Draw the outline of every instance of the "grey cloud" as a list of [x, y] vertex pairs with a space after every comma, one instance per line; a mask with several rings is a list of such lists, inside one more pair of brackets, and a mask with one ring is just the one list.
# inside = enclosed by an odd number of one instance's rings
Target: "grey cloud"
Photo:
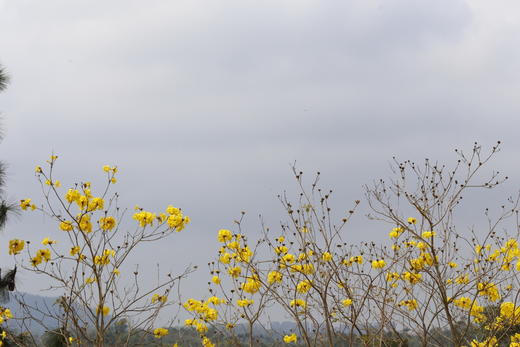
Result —
[[[193, 219], [191, 227], [155, 253], [159, 261], [167, 264], [171, 248], [177, 250], [179, 258], [189, 261], [190, 249], [177, 249], [180, 242], [195, 244], [201, 238], [208, 240], [201, 248], [207, 255], [215, 249], [214, 232], [222, 227], [230, 227], [241, 210], [248, 210], [248, 230], [259, 231], [257, 214], [262, 213], [272, 227], [284, 215], [274, 196], [285, 189], [294, 192], [289, 165], [295, 161], [309, 175], [319, 169], [324, 175], [324, 185], [336, 188], [338, 210], [349, 208], [352, 201], [363, 196], [361, 185], [388, 174], [388, 162], [393, 155], [418, 160], [424, 157], [452, 160], [452, 147], [469, 147], [475, 139], [490, 145], [499, 138], [505, 142], [504, 150], [493, 165], [504, 169], [518, 181], [519, 170], [511, 159], [517, 151], [519, 69], [518, 20], [502, 24], [494, 19], [508, 10], [478, 1], [379, 1], [209, 2], [121, 1], [76, 1], [16, 2], [0, 1], [0, 59], [12, 74], [12, 85], [0, 98], [0, 109], [4, 113], [6, 138], [2, 144], [2, 159], [10, 163], [9, 193], [15, 198], [40, 197], [33, 173], [34, 166], [44, 161], [53, 149], [60, 155], [59, 174], [66, 185], [83, 178], [98, 182], [102, 164], [111, 163], [121, 166], [121, 180], [116, 187], [127, 207], [137, 203], [157, 211], [169, 203], [179, 204]], [[5, 231], [6, 240], [22, 229], [27, 237], [36, 239], [55, 230], [49, 221], [23, 215]], [[384, 226], [366, 222], [362, 210], [350, 230], [353, 240], [359, 240], [361, 229], [378, 239]], [[518, 12], [509, 11], [515, 20]]]

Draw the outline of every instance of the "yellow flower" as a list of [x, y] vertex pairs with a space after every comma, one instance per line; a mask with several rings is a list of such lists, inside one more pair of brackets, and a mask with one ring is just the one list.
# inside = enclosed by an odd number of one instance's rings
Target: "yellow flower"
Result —
[[291, 307], [297, 307], [306, 308], [306, 301], [305, 301], [301, 299], [295, 299], [291, 301], [290, 304]]
[[140, 226], [142, 227], [146, 227], [148, 225], [153, 225], [153, 221], [155, 220], [157, 214], [146, 211], [141, 211], [136, 213], [133, 216], [134, 219], [138, 221]]
[[275, 252], [278, 254], [286, 254], [288, 252], [288, 248], [285, 246], [279, 246], [275, 248]]
[[167, 335], [170, 332], [167, 329], [163, 328], [156, 328], [154, 331], [154, 336], [157, 338], [161, 338]]
[[73, 256], [79, 253], [80, 249], [80, 247], [78, 246], [73, 246], [72, 248], [71, 246], [70, 252], [69, 252], [71, 256]]
[[72, 222], [68, 221], [62, 221], [59, 226], [61, 230], [66, 231], [72, 231], [73, 229], [73, 227]]
[[296, 343], [297, 341], [297, 335], [294, 333], [290, 335], [285, 335], [283, 339], [284, 342], [287, 343], [292, 343], [292, 342]]
[[220, 285], [221, 281], [219, 277], [217, 276], [213, 276], [212, 278], [212, 282], [218, 285], [219, 283]]
[[202, 343], [203, 347], [215, 347], [215, 344], [212, 343], [209, 338], [205, 337], [202, 338]]
[[387, 282], [392, 282], [397, 281], [400, 277], [398, 273], [396, 272], [388, 272], [386, 278]]
[[108, 172], [111, 170], [110, 166], [108, 165], [104, 165], [103, 167], [103, 171]]
[[9, 241], [9, 255], [14, 255], [18, 254], [23, 250], [25, 245], [25, 240], [13, 239]]
[[96, 281], [95, 277], [88, 277], [87, 279], [86, 277], [85, 283], [87, 284], [91, 284], [95, 282]]
[[436, 236], [436, 232], [432, 231], [425, 231], [422, 233], [422, 237], [426, 239], [428, 238], [432, 238], [432, 237]]
[[447, 264], [451, 267], [449, 268], [455, 268], [459, 265], [458, 264], [454, 262], [450, 262]]
[[345, 299], [343, 300], [342, 301], [342, 305], [346, 307], [347, 307], [351, 305], [352, 305], [353, 301], [350, 299]]
[[117, 268], [116, 268], [111, 272], [115, 275], [120, 275], [120, 270]]
[[461, 275], [456, 278], [455, 281], [458, 284], [468, 284], [470, 280], [468, 274], [463, 274], [465, 275]]
[[81, 195], [79, 191], [75, 189], [69, 189], [65, 195], [65, 199], [70, 203], [77, 201], [80, 197]]
[[241, 287], [243, 291], [252, 294], [258, 292], [261, 287], [261, 283], [258, 279], [257, 277], [250, 277], [252, 278], [248, 278], [246, 282], [241, 284], [243, 285]]
[[42, 173], [43, 171], [41, 167], [40, 166], [36, 166], [35, 171], [37, 173]]
[[41, 259], [42, 259], [47, 262], [51, 259], [51, 253], [49, 249], [41, 249], [37, 251], [37, 253], [36, 257], [38, 257]]
[[455, 299], [452, 301], [454, 305], [463, 309], [468, 310], [470, 309], [473, 304], [473, 300], [468, 297], [461, 297], [457, 299]]
[[51, 245], [56, 243], [56, 241], [54, 240], [52, 240], [46, 237], [46, 238], [43, 239], [41, 243], [43, 245]]
[[477, 284], [478, 294], [481, 296], [486, 296], [490, 301], [494, 302], [500, 299], [501, 297], [499, 292], [498, 289], [494, 283], [490, 282], [481, 282]]
[[375, 269], [381, 269], [385, 267], [386, 266], [386, 262], [383, 260], [373, 260], [372, 263], [372, 267]]
[[395, 227], [397, 228], [393, 228], [391, 232], [389, 233], [389, 237], [392, 238], [398, 238], [403, 232], [404, 231], [403, 228], [399, 227]]
[[86, 214], [80, 214], [75, 218], [78, 220], [79, 224], [79, 229], [84, 232], [88, 233], [92, 232], [92, 225], [90, 219], [90, 215]]
[[276, 239], [279, 243], [283, 243], [285, 241], [285, 237], [284, 236], [280, 236], [280, 237]]
[[246, 307], [252, 305], [254, 302], [254, 300], [243, 299], [241, 300], [237, 300], [237, 305], [240, 307]]
[[280, 272], [276, 271], [273, 271], [269, 272], [267, 277], [269, 285], [270, 284], [272, 284], [276, 282], [281, 283], [282, 281], [283, 276]]
[[236, 241], [235, 241], [228, 243], [226, 246], [230, 249], [234, 250], [238, 250], [240, 247], [240, 243]]
[[410, 312], [411, 311], [417, 309], [418, 305], [416, 300], [414, 299], [410, 299], [412, 300], [405, 300], [400, 302], [399, 305], [400, 306], [406, 306]]
[[101, 210], [103, 210], [104, 206], [104, 201], [103, 199], [99, 197], [94, 197], [88, 204], [88, 211]]
[[96, 314], [100, 314], [100, 313], [104, 316], [108, 315], [110, 312], [110, 308], [106, 306], [102, 306], [100, 305], [97, 307]]
[[310, 289], [312, 285], [312, 284], [310, 281], [306, 280], [304, 281], [302, 281], [297, 284], [297, 292], [303, 294], [307, 293]]
[[[22, 210], [27, 210], [28, 207], [31, 207], [32, 211], [33, 210], [37, 207], [33, 205], [31, 204], [31, 200], [29, 197], [28, 199], [24, 199], [20, 200], [20, 206]], [[34, 206], [34, 208], [32, 207]]]
[[42, 260], [42, 257], [37, 255], [38, 256], [32, 257], [30, 261], [33, 266], [35, 267], [40, 264], [41, 264]]
[[322, 255], [322, 260], [327, 262], [331, 260], [332, 260], [332, 255], [328, 252], [324, 252]]
[[422, 251], [423, 251], [427, 248], [427, 244], [423, 242], [418, 242], [416, 246], [416, 247]]
[[417, 222], [416, 218], [411, 217], [410, 216], [407, 220], [409, 224], [416, 224]]
[[285, 264], [290, 264], [294, 263], [295, 259], [295, 256], [292, 254], [288, 253], [281, 258], [281, 262]]
[[115, 227], [116, 223], [116, 221], [114, 217], [110, 216], [106, 217], [104, 217], [99, 220], [100, 225], [101, 229], [107, 231], [111, 230]]
[[405, 271], [402, 275], [402, 279], [407, 281], [412, 284], [416, 284], [420, 282], [422, 278], [422, 275], [418, 273], [406, 272]]
[[219, 259], [221, 263], [225, 264], [229, 264], [232, 257], [231, 254], [230, 254], [226, 252], [227, 253], [222, 254], [220, 258]]
[[225, 301], [224, 299], [222, 300], [215, 296], [213, 296], [211, 297], [206, 300], [208, 304], [209, 303], [210, 303], [214, 305], [218, 305], [224, 302]]
[[222, 229], [218, 231], [218, 238], [217, 236], [218, 241], [223, 243], [226, 242], [230, 241], [232, 238], [232, 234], [230, 230], [224, 229]]
[[152, 303], [156, 303], [159, 302], [163, 304], [167, 302], [167, 296], [164, 295], [154, 294], [151, 299]]
[[478, 342], [478, 341], [474, 339], [471, 343], [470, 346], [473, 347], [494, 347], [498, 346], [498, 341], [496, 337], [494, 336], [488, 338], [482, 342]]
[[241, 274], [241, 268], [237, 266], [238, 267], [233, 267], [228, 269], [228, 273], [233, 277], [236, 278]]
[[114, 177], [113, 176], [110, 180], [110, 181], [112, 184], [116, 184], [117, 183], [117, 179]]

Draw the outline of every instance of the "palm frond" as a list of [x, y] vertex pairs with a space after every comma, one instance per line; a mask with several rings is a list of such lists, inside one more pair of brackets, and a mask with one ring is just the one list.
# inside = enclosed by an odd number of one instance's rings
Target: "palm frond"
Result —
[[4, 227], [8, 219], [8, 216], [13, 214], [17, 214], [19, 212], [16, 204], [5, 202], [7, 201], [4, 200], [0, 201], [0, 231]]
[[2, 191], [2, 187], [3, 187], [5, 183], [6, 173], [6, 165], [5, 163], [0, 161], [0, 192]]
[[0, 66], [0, 92], [6, 89], [9, 82], [9, 77], [4, 67]]

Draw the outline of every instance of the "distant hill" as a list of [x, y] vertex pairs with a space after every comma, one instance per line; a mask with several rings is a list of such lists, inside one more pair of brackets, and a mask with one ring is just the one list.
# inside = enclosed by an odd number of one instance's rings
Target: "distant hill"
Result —
[[[13, 315], [14, 319], [7, 321], [7, 326], [12, 329], [19, 332], [26, 331], [30, 331], [35, 335], [42, 335], [47, 329], [50, 330], [57, 328], [58, 324], [57, 320], [51, 317], [48, 313], [49, 312], [56, 314], [60, 314], [60, 309], [56, 303], [57, 297], [49, 297], [19, 292], [11, 293], [8, 301], [2, 304], [4, 306], [10, 309]], [[21, 319], [21, 317], [28, 317], [31, 316], [35, 318], [34, 320], [26, 319]], [[18, 302], [23, 300], [27, 306], [23, 306]]]

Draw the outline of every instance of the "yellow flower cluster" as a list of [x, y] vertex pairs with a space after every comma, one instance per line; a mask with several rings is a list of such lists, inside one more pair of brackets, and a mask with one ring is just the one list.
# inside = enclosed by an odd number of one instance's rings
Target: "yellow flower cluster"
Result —
[[162, 304], [166, 303], [167, 299], [167, 296], [165, 295], [154, 294], [152, 297], [151, 301], [153, 304], [158, 303], [162, 303]]
[[10, 309], [2, 307], [0, 307], [0, 324], [1, 324], [7, 320], [12, 319], [13, 317], [12, 313], [11, 313]]
[[20, 206], [22, 210], [27, 210], [29, 207], [31, 210], [35, 210], [36, 209], [36, 205], [32, 204], [30, 198], [26, 198], [28, 199], [24, 199], [20, 200]]
[[254, 304], [254, 300], [250, 299], [239, 299], [241, 300], [237, 300], [237, 305], [240, 307], [247, 307], [253, 304]]
[[343, 299], [342, 301], [342, 305], [345, 307], [351, 306], [353, 304], [353, 300], [351, 299]]
[[400, 301], [399, 306], [405, 306], [410, 311], [417, 309], [418, 305], [417, 301], [415, 299], [412, 299], [408, 300]]
[[410, 283], [411, 284], [416, 284], [420, 282], [422, 278], [422, 276], [420, 273], [416, 273], [405, 271], [402, 275], [402, 279]]
[[230, 241], [232, 238], [232, 234], [230, 230], [224, 229], [222, 229], [218, 231], [218, 235], [217, 237], [218, 241], [224, 243]]
[[490, 282], [479, 282], [477, 286], [479, 296], [486, 296], [488, 300], [494, 302], [500, 299], [502, 297], [501, 296], [498, 289], [494, 283]]
[[137, 220], [139, 223], [140, 227], [145, 227], [148, 225], [152, 226], [154, 221], [157, 217], [158, 216], [154, 213], [147, 211], [138, 211], [140, 212], [136, 212], [133, 216], [133, 219]]
[[219, 259], [221, 263], [225, 264], [229, 264], [233, 260], [239, 262], [248, 263], [253, 255], [253, 253], [250, 249], [248, 245], [244, 243], [244, 240], [241, 234], [232, 235], [230, 231], [225, 229], [223, 229], [218, 232], [218, 238], [222, 242], [226, 244], [220, 248], [219, 253]]
[[90, 233], [93, 231], [92, 226], [92, 225], [89, 214], [78, 214], [76, 217], [76, 222], [77, 222], [79, 226], [79, 230], [86, 233]]
[[510, 336], [511, 343], [510, 343], [509, 347], [520, 347], [520, 333], [516, 333], [515, 335]]
[[490, 337], [483, 341], [481, 342], [476, 341], [478, 340], [473, 340], [470, 344], [471, 347], [496, 347], [498, 346], [498, 342], [497, 338], [493, 336], [494, 337]]
[[299, 299], [292, 299], [294, 300], [290, 301], [290, 306], [298, 308], [298, 307], [306, 309], [306, 304], [307, 304], [305, 300]]
[[298, 283], [296, 289], [298, 293], [303, 294], [307, 293], [311, 288], [312, 286], [312, 282], [308, 280], [305, 280]]
[[111, 230], [116, 226], [116, 222], [115, 218], [111, 216], [106, 216], [108, 217], [101, 217], [99, 221], [100, 227], [102, 230], [107, 231]]
[[51, 258], [51, 253], [49, 249], [41, 249], [37, 251], [35, 256], [30, 261], [32, 265], [36, 267], [38, 265], [42, 263], [42, 261], [48, 262]]
[[156, 328], [153, 333], [156, 338], [161, 338], [167, 335], [168, 335], [169, 332], [168, 329], [162, 328]]
[[401, 227], [395, 227], [397, 228], [393, 228], [391, 232], [389, 233], [389, 237], [392, 238], [398, 238], [404, 231], [405, 230]]
[[361, 264], [363, 263], [363, 257], [361, 256], [353, 256], [348, 259], [344, 259], [343, 262], [344, 265], [349, 266], [353, 265], [354, 263]]
[[25, 240], [13, 239], [9, 241], [9, 255], [14, 255], [18, 254], [24, 249], [25, 245]]
[[[190, 221], [190, 218], [187, 216], [183, 216], [183, 215], [180, 209], [172, 206], [173, 205], [170, 205], [166, 208], [166, 213], [167, 211], [168, 215], [166, 218], [167, 223], [169, 227], [169, 228], [174, 229], [178, 232], [182, 231], [185, 227]], [[164, 215], [161, 215], [161, 221], [164, 217]]]
[[386, 264], [385, 260], [381, 259], [379, 260], [374, 260], [371, 262], [372, 266], [372, 268], [377, 269], [381, 269], [385, 267], [386, 265]]
[[69, 204], [76, 203], [77, 207], [83, 212], [91, 212], [97, 210], [103, 210], [104, 206], [104, 200], [100, 197], [94, 197], [91, 193], [91, 191], [88, 187], [91, 185], [88, 183], [84, 183], [83, 195], [78, 189], [69, 189], [64, 197]]
[[283, 339], [284, 342], [287, 343], [296, 343], [297, 341], [297, 335], [294, 333], [290, 335], [285, 335]]
[[115, 250], [105, 249], [102, 255], [96, 255], [94, 258], [94, 264], [99, 265], [101, 266], [110, 264], [110, 256], [114, 257], [115, 255]]
[[[186, 310], [197, 313], [199, 317], [199, 319], [205, 322], [209, 321], [213, 321], [217, 319], [218, 315], [217, 310], [208, 306], [208, 303], [212, 302], [202, 302], [198, 300], [192, 299], [188, 299], [183, 305]], [[207, 327], [205, 328], [200, 327], [196, 329], [201, 333], [207, 331]], [[192, 320], [191, 324], [186, 325], [193, 325], [197, 323], [196, 320]]]
[[107, 316], [110, 312], [110, 308], [106, 306], [99, 305], [97, 308], [96, 313], [97, 314], [102, 314], [103, 316]]
[[242, 283], [241, 287], [244, 292], [252, 294], [256, 293], [260, 290], [261, 286], [261, 283], [258, 276], [257, 275], [253, 275], [253, 276], [247, 278], [246, 282]]
[[268, 273], [267, 279], [269, 284], [277, 283], [281, 283], [283, 278], [283, 276], [280, 272], [276, 271], [272, 271]]

